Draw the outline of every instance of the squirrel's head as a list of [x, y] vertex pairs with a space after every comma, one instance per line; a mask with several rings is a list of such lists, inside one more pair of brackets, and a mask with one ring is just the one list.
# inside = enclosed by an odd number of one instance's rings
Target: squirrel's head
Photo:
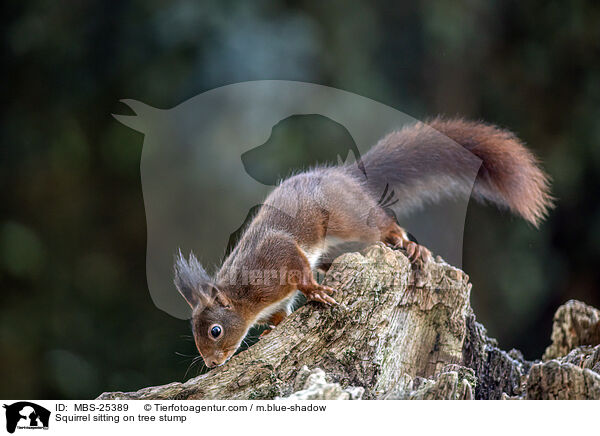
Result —
[[192, 328], [195, 344], [207, 367], [215, 367], [223, 364], [235, 353], [248, 330], [248, 324], [238, 313], [235, 309], [234, 304], [221, 289], [213, 283], [194, 255], [190, 254], [189, 262], [180, 253], [175, 262], [175, 286], [192, 308]]

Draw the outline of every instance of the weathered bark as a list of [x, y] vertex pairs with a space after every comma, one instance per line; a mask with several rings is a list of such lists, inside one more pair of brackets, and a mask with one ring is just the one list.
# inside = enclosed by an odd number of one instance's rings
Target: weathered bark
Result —
[[530, 399], [600, 399], [600, 344], [600, 311], [577, 301], [569, 301], [558, 309], [555, 315], [551, 338], [553, 343], [546, 349], [543, 358], [544, 362], [540, 362], [533, 365], [526, 381], [526, 397]]
[[555, 359], [566, 355], [573, 349], [580, 346], [592, 345], [596, 345], [600, 343], [600, 310], [599, 310], [576, 301], [570, 301], [559, 308], [555, 314], [551, 338], [552, 343], [546, 350], [543, 356], [543, 360]]
[[529, 372], [532, 363], [525, 361], [521, 353], [515, 349], [508, 352], [499, 349], [496, 340], [488, 337], [485, 328], [475, 320], [475, 316], [471, 313], [467, 319], [467, 332], [463, 350], [463, 364], [474, 370], [477, 381], [475, 389], [475, 399], [501, 399], [507, 396], [520, 396], [522, 392], [522, 377]]
[[[569, 303], [571, 309], [558, 310], [553, 342], [544, 356], [562, 358], [548, 362], [526, 362], [518, 351], [503, 352], [476, 321], [469, 304], [470, 286], [466, 274], [438, 259], [425, 267], [425, 287], [415, 287], [410, 263], [402, 253], [378, 244], [367, 249], [364, 254], [349, 253], [338, 258], [325, 278], [325, 283], [337, 289], [335, 297], [340, 305], [331, 307], [310, 303], [296, 311], [268, 335], [247, 350], [235, 356], [227, 364], [186, 382], [146, 388], [132, 393], [113, 392], [101, 394], [100, 399], [264, 399], [282, 398], [303, 399], [460, 399], [541, 398], [600, 398], [600, 351], [592, 346], [600, 327], [596, 311], [578, 302]], [[563, 356], [574, 348], [573, 355]]]

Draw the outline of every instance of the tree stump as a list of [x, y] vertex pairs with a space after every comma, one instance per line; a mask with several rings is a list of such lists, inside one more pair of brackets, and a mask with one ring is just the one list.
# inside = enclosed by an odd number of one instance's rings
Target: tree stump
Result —
[[256, 344], [235, 356], [224, 365], [185, 382], [145, 388], [131, 393], [115, 392], [101, 394], [100, 399], [268, 399], [283, 398], [302, 399], [473, 399], [530, 398], [600, 398], [600, 380], [599, 311], [578, 302], [569, 302], [557, 312], [551, 345], [544, 355], [545, 362], [526, 362], [518, 351], [505, 352], [499, 349], [495, 340], [488, 338], [484, 327], [477, 323], [469, 303], [471, 285], [466, 274], [442, 261], [439, 257], [424, 268], [424, 287], [415, 286], [414, 273], [405, 254], [377, 243], [360, 253], [347, 253], [336, 259], [325, 278], [325, 284], [338, 290], [334, 296], [340, 305], [331, 307], [312, 302], [300, 308]]

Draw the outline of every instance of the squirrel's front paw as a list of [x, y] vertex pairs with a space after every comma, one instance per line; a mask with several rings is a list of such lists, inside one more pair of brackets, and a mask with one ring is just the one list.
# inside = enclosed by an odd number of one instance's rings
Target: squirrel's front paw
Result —
[[329, 295], [335, 292], [335, 289], [330, 287], [318, 284], [316, 284], [308, 288], [300, 289], [306, 297], [308, 301], [317, 301], [326, 304], [333, 305], [337, 305], [337, 301]]

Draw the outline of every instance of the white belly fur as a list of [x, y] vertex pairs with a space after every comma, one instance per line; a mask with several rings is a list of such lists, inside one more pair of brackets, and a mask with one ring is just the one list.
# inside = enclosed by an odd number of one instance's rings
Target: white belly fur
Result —
[[322, 255], [326, 253], [330, 249], [346, 241], [336, 237], [328, 236], [323, 243], [313, 247], [301, 247], [303, 252], [307, 258], [312, 270], [317, 266]]
[[258, 315], [255, 320], [253, 324], [256, 325], [263, 325], [267, 324], [270, 317], [274, 314], [283, 310], [285, 311], [286, 315], [289, 315], [292, 311], [293, 306], [296, 300], [300, 293], [299, 291], [294, 291], [291, 296], [281, 301], [271, 305], [262, 310]]

